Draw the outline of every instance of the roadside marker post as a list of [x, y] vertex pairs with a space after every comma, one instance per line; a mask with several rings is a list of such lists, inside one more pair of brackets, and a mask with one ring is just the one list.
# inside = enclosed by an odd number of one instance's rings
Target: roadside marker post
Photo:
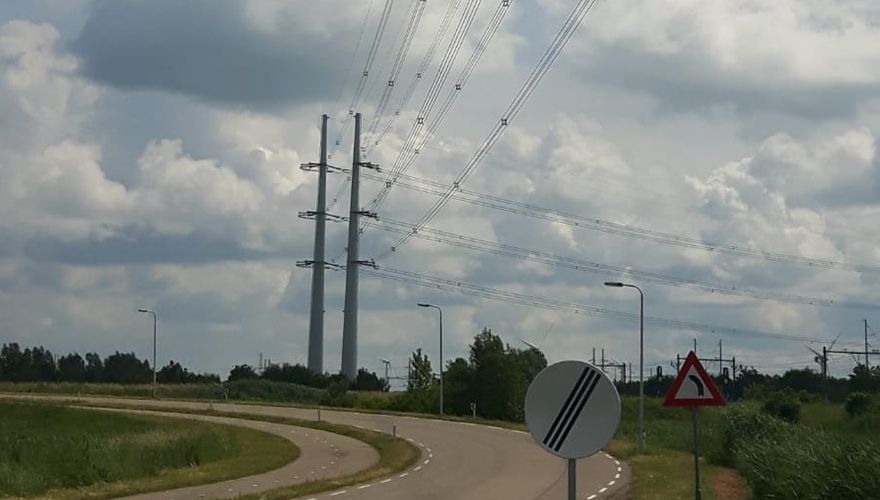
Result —
[[568, 500], [576, 500], [576, 460], [594, 455], [612, 438], [619, 424], [621, 411], [619, 395], [614, 385], [604, 372], [589, 363], [571, 360], [556, 363], [545, 368], [537, 375], [528, 388], [525, 401], [525, 417], [528, 430], [539, 446], [549, 453], [567, 459], [568, 481]]
[[712, 379], [702, 366], [694, 351], [690, 351], [682, 367], [672, 385], [663, 406], [690, 408], [692, 415], [694, 463], [695, 471], [695, 500], [702, 500], [700, 481], [699, 456], [698, 424], [697, 413], [700, 406], [725, 406], [726, 402]]

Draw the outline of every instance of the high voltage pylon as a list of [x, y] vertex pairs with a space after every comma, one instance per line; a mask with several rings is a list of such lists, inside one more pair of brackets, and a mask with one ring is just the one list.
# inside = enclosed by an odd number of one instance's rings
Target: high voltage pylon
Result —
[[371, 265], [373, 262], [359, 260], [359, 224], [360, 216], [375, 217], [373, 213], [360, 210], [359, 191], [360, 167], [377, 168], [374, 164], [361, 161], [361, 114], [356, 112], [351, 175], [350, 203], [348, 223], [348, 236], [343, 331], [341, 373], [351, 379], [355, 378], [357, 370], [358, 330], [358, 307], [359, 267], [364, 264]]
[[[309, 370], [315, 373], [323, 373], [323, 357], [324, 271], [327, 265], [325, 261], [325, 226], [328, 216], [326, 205], [326, 178], [328, 171], [341, 171], [327, 164], [327, 127], [328, 115], [322, 115], [321, 130], [320, 159], [319, 163], [306, 163], [301, 165], [301, 169], [308, 171], [317, 171], [319, 174], [317, 200], [315, 211], [305, 211], [298, 214], [300, 218], [315, 219], [315, 233], [313, 259], [297, 262], [298, 267], [312, 267], [312, 272], [308, 356], [307, 366]], [[338, 220], [338, 217], [330, 215], [330, 220]]]
[[[327, 220], [340, 221], [346, 219], [326, 212], [326, 176], [328, 172], [342, 172], [342, 169], [327, 164], [327, 123], [328, 117], [325, 113], [322, 118], [320, 163], [302, 163], [301, 168], [307, 171], [319, 171], [319, 178], [316, 211], [299, 212], [301, 218], [315, 219], [316, 223], [313, 259], [296, 263], [301, 267], [312, 267], [313, 271], [312, 280], [308, 356], [308, 368], [314, 373], [323, 373], [323, 324], [324, 302], [324, 270], [328, 267], [342, 267], [325, 261], [325, 224]], [[372, 265], [372, 261], [359, 261], [359, 238], [358, 227], [360, 216], [375, 217], [372, 213], [360, 209], [359, 192], [360, 167], [377, 168], [374, 164], [361, 161], [361, 113], [355, 113], [355, 125], [352, 167], [350, 171], [351, 191], [348, 236], [345, 297], [341, 372], [350, 378], [355, 378], [357, 369], [358, 303], [358, 267], [363, 264]]]

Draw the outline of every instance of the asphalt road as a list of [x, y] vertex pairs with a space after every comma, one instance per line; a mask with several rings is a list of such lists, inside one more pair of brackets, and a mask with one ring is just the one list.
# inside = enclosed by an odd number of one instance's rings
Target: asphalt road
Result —
[[[307, 498], [342, 500], [348, 499], [381, 500], [447, 499], [454, 500], [562, 500], [566, 499], [567, 485], [564, 461], [543, 451], [527, 433], [473, 424], [408, 417], [325, 410], [320, 411], [322, 420], [391, 433], [394, 426], [399, 436], [410, 439], [422, 449], [422, 457], [413, 469], [375, 482], [312, 496]], [[619, 499], [628, 497], [629, 469], [625, 464], [601, 452], [591, 458], [578, 461], [578, 500]], [[212, 405], [215, 410], [261, 415], [286, 416], [304, 419], [316, 419], [318, 410], [260, 405], [169, 401], [133, 400], [91, 397], [79, 399], [84, 402], [117, 404], [127, 402], [141, 406], [152, 406], [168, 408], [205, 409]], [[308, 453], [304, 449], [302, 461]]]

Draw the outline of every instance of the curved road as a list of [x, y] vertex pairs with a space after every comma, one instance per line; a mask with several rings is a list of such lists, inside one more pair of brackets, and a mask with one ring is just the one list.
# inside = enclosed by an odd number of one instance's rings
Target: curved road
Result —
[[[394, 426], [400, 436], [410, 439], [422, 448], [422, 457], [415, 468], [380, 481], [316, 495], [308, 499], [408, 500], [421, 499], [487, 500], [497, 499], [514, 500], [565, 499], [567, 490], [564, 461], [543, 451], [527, 433], [474, 424], [409, 417], [325, 410], [320, 411], [322, 420], [391, 433]], [[629, 469], [625, 464], [602, 452], [590, 458], [578, 461], [578, 500], [619, 499], [628, 497]], [[206, 409], [212, 406], [215, 410], [260, 415], [283, 416], [315, 420], [318, 410], [299, 408], [242, 404], [173, 401], [129, 400], [113, 398], [83, 397], [78, 401], [99, 404], [128, 404], [169, 409]]]
[[205, 498], [236, 498], [244, 495], [302, 483], [312, 480], [349, 475], [370, 467], [380, 459], [377, 451], [367, 444], [348, 437], [315, 429], [268, 422], [207, 415], [183, 415], [179, 413], [167, 412], [83, 407], [91, 410], [146, 414], [189, 419], [250, 428], [274, 434], [294, 443], [300, 448], [301, 453], [299, 458], [279, 468], [259, 474], [209, 484], [184, 487], [166, 491], [141, 494], [125, 497], [129, 500], [151, 500]]

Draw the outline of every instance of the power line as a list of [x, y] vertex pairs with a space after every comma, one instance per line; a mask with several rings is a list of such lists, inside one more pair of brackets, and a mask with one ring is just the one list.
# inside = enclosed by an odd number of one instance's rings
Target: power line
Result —
[[405, 33], [390, 71], [387, 83], [381, 96], [374, 116], [369, 125], [367, 131], [368, 137], [371, 137], [375, 132], [387, 106], [396, 82], [405, 62], [426, 5], [426, 0], [415, 0], [415, 4], [408, 23], [407, 24]]
[[357, 54], [359, 51], [361, 46], [368, 22], [375, 0], [370, 0], [362, 22], [360, 32], [354, 49], [351, 54], [350, 59], [343, 82], [340, 86], [335, 107], [338, 109], [342, 101], [342, 97], [345, 89], [351, 76], [351, 73], [354, 66]]
[[[482, 0], [468, 0], [463, 10], [461, 18], [458, 23], [423, 101], [420, 107], [416, 121], [412, 125], [409, 133], [391, 168], [392, 173], [397, 172], [410, 156], [426, 117], [431, 113], [440, 91], [450, 72], [468, 32], [473, 22], [479, 6]], [[373, 205], [377, 204], [374, 199]]]
[[[880, 267], [785, 254], [736, 244], [725, 244], [714, 242], [708, 242], [685, 236], [677, 235], [577, 214], [516, 201], [484, 193], [464, 189], [454, 183], [452, 193], [448, 198], [453, 200], [537, 219], [600, 232], [682, 247], [727, 254], [742, 257], [758, 258], [771, 261], [817, 268], [858, 272], [880, 272]], [[437, 196], [446, 196], [448, 186], [442, 183], [401, 174], [399, 178], [409, 182], [396, 182], [403, 188]], [[381, 177], [371, 176], [370, 181], [383, 181]], [[430, 185], [436, 189], [425, 187], [418, 184]]]
[[[367, 274], [380, 278], [444, 291], [453, 292], [521, 305], [526, 305], [543, 309], [577, 313], [593, 316], [638, 321], [640, 315], [595, 306], [591, 306], [520, 293], [491, 288], [461, 281], [448, 279], [383, 266], [373, 268], [366, 267], [361, 270]], [[653, 316], [645, 316], [645, 321], [660, 326], [685, 330], [710, 332], [717, 335], [750, 336], [759, 338], [805, 342], [827, 342], [827, 339], [777, 333], [712, 325], [696, 322], [671, 319]]]
[[334, 142], [338, 146], [341, 141], [341, 137], [351, 120], [362, 95], [365, 87], [381, 41], [387, 26], [394, 0], [386, 0], [378, 21], [377, 28], [370, 46], [361, 76], [349, 106], [348, 114]]
[[815, 306], [873, 310], [880, 309], [880, 305], [864, 303], [840, 301], [832, 299], [803, 296], [747, 287], [736, 286], [686, 279], [654, 272], [637, 270], [626, 267], [597, 263], [582, 259], [556, 255], [538, 250], [519, 247], [513, 245], [494, 242], [455, 233], [427, 227], [418, 228], [413, 224], [385, 218], [376, 223], [378, 228], [385, 231], [403, 235], [409, 233], [418, 238], [486, 253], [540, 263], [546, 265], [606, 276], [629, 276], [640, 281], [719, 294], [750, 297], [759, 299]]
[[387, 122], [385, 126], [375, 139], [370, 141], [366, 154], [369, 155], [373, 150], [381, 141], [394, 124], [408, 102], [429, 66], [440, 43], [447, 31], [453, 17], [459, 5], [461, 0], [451, 0], [438, 29], [429, 47], [417, 69], [413, 79], [407, 88], [401, 100], [396, 107], [396, 110]]
[[[500, 121], [492, 130], [465, 166], [454, 182], [434, 205], [423, 216], [417, 224], [423, 226], [432, 220], [448, 201], [458, 186], [464, 183], [503, 134], [510, 122], [514, 120], [548, 71], [554, 64], [562, 50], [580, 25], [582, 20], [595, 4], [595, 0], [580, 0], [571, 13], [542, 57], [534, 68], [502, 115]], [[409, 240], [410, 235], [405, 235], [392, 247], [397, 250]], [[381, 258], [393, 250], [389, 250], [377, 258]]]
[[[434, 135], [436, 131], [442, 124], [458, 96], [466, 85], [498, 30], [509, 9], [509, 4], [508, 0], [501, 0], [482, 33], [469, 58], [462, 68], [454, 83], [448, 90], [436, 114], [430, 117], [427, 123], [427, 129], [420, 132], [415, 143], [410, 149], [404, 161], [396, 165], [389, 177], [393, 181], [395, 173], [402, 173], [412, 166], [427, 143]], [[387, 197], [390, 187], [385, 186], [376, 196], [371, 206], [371, 211], [377, 211]], [[422, 115], [426, 121], [431, 110], [428, 110], [426, 115]], [[365, 227], [369, 225], [367, 221]]]

